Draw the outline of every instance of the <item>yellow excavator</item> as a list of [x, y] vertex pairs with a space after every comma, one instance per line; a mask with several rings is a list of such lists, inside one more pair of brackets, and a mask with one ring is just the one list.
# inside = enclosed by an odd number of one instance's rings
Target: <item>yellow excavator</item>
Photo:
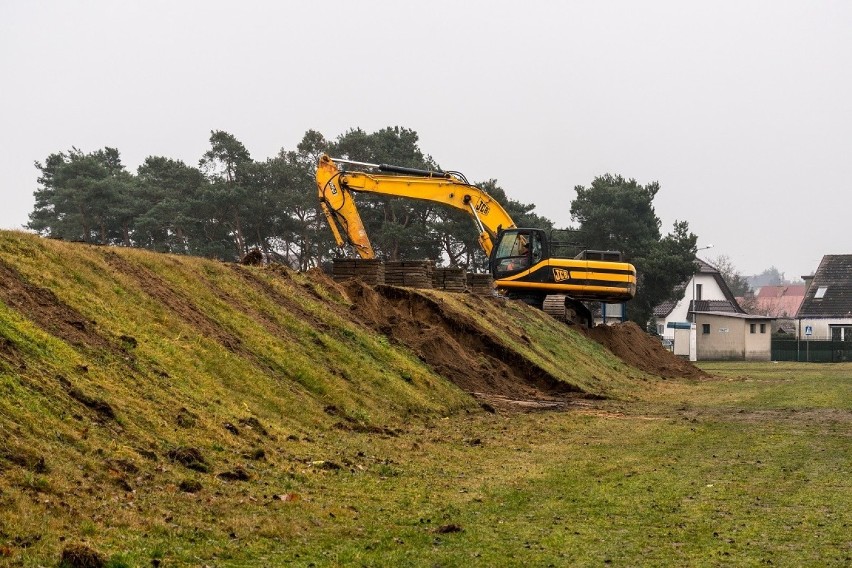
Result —
[[355, 202], [355, 193], [367, 193], [428, 201], [464, 211], [471, 217], [479, 233], [479, 243], [489, 259], [489, 268], [499, 294], [522, 300], [570, 323], [592, 324], [592, 315], [582, 301], [624, 302], [633, 298], [636, 291], [636, 271], [632, 265], [622, 261], [620, 252], [584, 250], [574, 258], [555, 257], [555, 244], [551, 242], [546, 231], [536, 228], [517, 228], [503, 206], [482, 190], [471, 184], [458, 172], [431, 171], [384, 164], [375, 164], [335, 158], [322, 155], [315, 174], [320, 203], [338, 246], [342, 249], [349, 244], [362, 259], [373, 259], [375, 254]]

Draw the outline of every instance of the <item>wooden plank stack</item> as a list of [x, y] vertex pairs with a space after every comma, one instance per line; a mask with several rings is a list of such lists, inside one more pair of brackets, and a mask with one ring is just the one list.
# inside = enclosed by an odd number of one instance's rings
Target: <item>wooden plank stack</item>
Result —
[[420, 260], [418, 261], [389, 261], [385, 263], [385, 284], [390, 285], [417, 288], [432, 288], [433, 273], [435, 268], [434, 261], [428, 260]]
[[491, 274], [476, 273], [468, 272], [466, 276], [468, 289], [472, 294], [481, 295], [493, 295], [494, 291], [493, 284], [493, 279]]
[[333, 259], [332, 277], [336, 281], [340, 281], [352, 278], [358, 278], [367, 284], [372, 285], [385, 284], [385, 268], [383, 262], [378, 259]]
[[451, 292], [464, 292], [467, 290], [465, 269], [460, 267], [449, 267], [445, 268], [436, 268], [433, 275], [433, 284], [434, 288]]

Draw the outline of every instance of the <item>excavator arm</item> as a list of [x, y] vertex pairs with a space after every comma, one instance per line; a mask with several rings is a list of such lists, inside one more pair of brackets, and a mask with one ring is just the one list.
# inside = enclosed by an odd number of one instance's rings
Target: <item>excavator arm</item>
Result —
[[[479, 232], [479, 242], [486, 255], [490, 255], [500, 231], [516, 227], [511, 218], [502, 206], [485, 192], [470, 184], [458, 174], [415, 169], [379, 164], [369, 164], [344, 160], [333, 160], [325, 155], [320, 158], [316, 175], [318, 194], [322, 209], [330, 225], [338, 246], [350, 245], [354, 247], [361, 258], [374, 258], [375, 255], [351, 192], [362, 192], [421, 200], [440, 204], [466, 212], [473, 220]], [[348, 163], [375, 169], [380, 173], [339, 171], [337, 163]]]
[[[585, 251], [574, 258], [559, 258], [543, 230], [535, 228], [517, 228], [503, 206], [485, 192], [467, 182], [463, 175], [452, 172], [432, 171], [330, 158], [324, 155], [319, 161], [316, 177], [319, 200], [339, 247], [351, 245], [362, 259], [373, 259], [375, 255], [352, 194], [361, 192], [421, 200], [444, 205], [466, 212], [473, 220], [479, 232], [479, 243], [488, 257], [496, 288], [510, 297], [519, 299], [546, 310], [554, 316], [591, 324], [591, 314], [581, 301], [622, 302], [633, 298], [636, 292], [636, 270], [631, 264], [621, 261], [621, 254], [615, 251]], [[349, 164], [358, 167], [360, 171], [345, 171], [338, 168], [338, 164]]]

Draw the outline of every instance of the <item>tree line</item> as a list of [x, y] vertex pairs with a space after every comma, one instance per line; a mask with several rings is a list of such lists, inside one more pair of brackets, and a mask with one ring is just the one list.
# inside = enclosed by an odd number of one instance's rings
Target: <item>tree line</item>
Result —
[[[52, 154], [35, 165], [39, 173], [34, 205], [27, 227], [45, 236], [97, 244], [147, 248], [156, 251], [237, 260], [254, 248], [300, 271], [319, 266], [340, 254], [318, 205], [314, 177], [317, 161], [323, 153], [364, 162], [385, 163], [421, 169], [441, 169], [434, 159], [421, 151], [415, 130], [392, 126], [369, 134], [356, 127], [330, 141], [317, 131], [308, 130], [294, 150], [281, 149], [277, 155], [262, 161], [253, 159], [244, 145], [231, 133], [212, 130], [208, 147], [195, 166], [163, 156], [148, 156], [134, 174], [126, 169], [116, 147], [85, 153], [77, 148]], [[589, 187], [575, 186], [576, 197], [570, 205], [575, 238], [587, 248], [622, 251], [638, 268], [639, 292], [629, 308], [630, 319], [645, 325], [655, 304], [670, 298], [675, 287], [693, 273], [696, 236], [690, 233], [686, 221], [676, 222], [672, 231], [663, 236], [652, 202], [660, 187], [656, 182], [643, 186], [631, 179], [608, 174], [595, 178]], [[482, 270], [488, 264], [478, 244], [477, 233], [467, 214], [432, 203], [362, 194], [359, 199], [359, 209], [378, 257], [388, 260], [433, 258]], [[510, 199], [495, 179], [475, 183], [502, 204], [518, 226], [554, 229], [554, 222], [534, 212], [535, 206]]]

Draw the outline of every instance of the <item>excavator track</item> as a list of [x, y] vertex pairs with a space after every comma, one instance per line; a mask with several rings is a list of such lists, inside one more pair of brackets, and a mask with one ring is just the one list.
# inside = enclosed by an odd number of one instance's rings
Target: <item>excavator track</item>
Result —
[[562, 294], [554, 294], [546, 296], [542, 306], [543, 311], [552, 317], [569, 325], [578, 325], [586, 327], [591, 327], [592, 321], [592, 315], [588, 308], [580, 302]]

